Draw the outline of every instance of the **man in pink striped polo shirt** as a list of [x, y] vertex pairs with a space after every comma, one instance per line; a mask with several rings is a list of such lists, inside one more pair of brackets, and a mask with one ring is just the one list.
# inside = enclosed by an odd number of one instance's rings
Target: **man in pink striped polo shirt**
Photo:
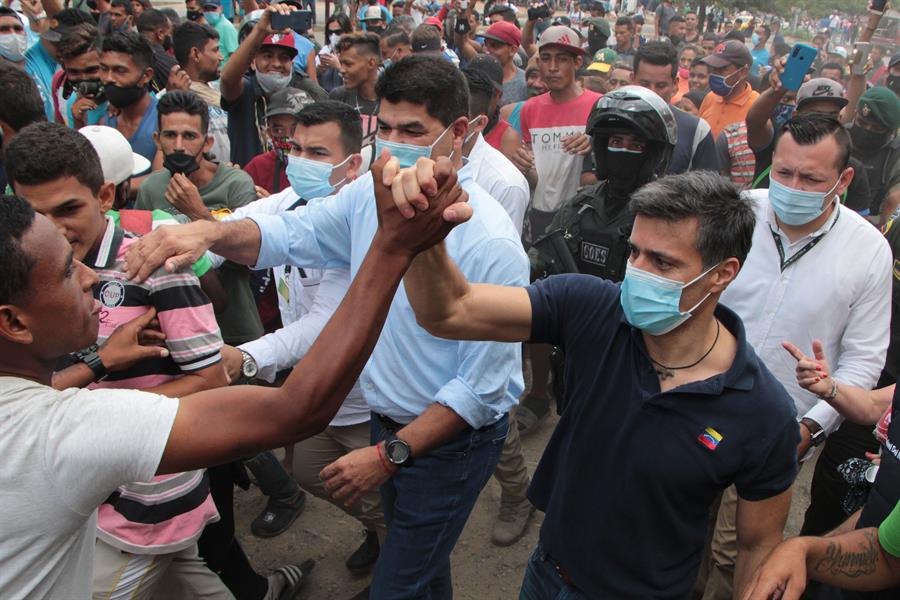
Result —
[[[161, 268], [142, 284], [127, 280], [123, 267], [125, 251], [136, 239], [105, 215], [115, 199], [115, 182], [106, 181], [98, 161], [81, 160], [85, 183], [68, 174], [55, 171], [39, 148], [49, 142], [67, 147], [67, 155], [85, 157], [94, 149], [87, 137], [55, 124], [45, 123], [30, 130], [18, 147], [29, 151], [12, 153], [12, 171], [18, 174], [14, 189], [38, 212], [48, 217], [65, 235], [73, 250], [74, 258], [94, 269], [100, 279], [93, 287], [93, 295], [100, 305], [98, 344], [74, 355], [70, 365], [56, 374], [53, 385], [59, 389], [71, 387], [138, 389], [175, 398], [229, 384], [221, 364], [222, 339], [211, 303], [201, 289], [198, 278], [189, 267], [170, 274]], [[189, 590], [210, 598], [233, 598], [219, 577], [205, 566], [198, 554], [197, 541], [207, 524], [219, 520], [205, 469], [156, 476], [150, 481], [122, 485], [99, 506], [94, 564], [94, 599], [111, 598], [127, 591], [132, 598], [143, 598], [167, 590]], [[155, 314], [166, 345], [154, 356], [109, 373], [97, 350], [115, 331], [137, 318]]]

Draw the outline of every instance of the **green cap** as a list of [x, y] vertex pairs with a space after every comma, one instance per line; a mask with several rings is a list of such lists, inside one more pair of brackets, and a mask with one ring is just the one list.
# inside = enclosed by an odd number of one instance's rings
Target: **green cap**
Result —
[[611, 30], [609, 22], [605, 17], [592, 17], [585, 20], [588, 25], [589, 31], [598, 30], [600, 34], [608, 38], [611, 36]]
[[602, 63], [610, 65], [614, 64], [618, 59], [618, 54], [613, 50], [609, 48], [604, 48], [597, 51], [593, 56], [592, 63]]
[[866, 91], [861, 97], [858, 104], [858, 113], [865, 118], [873, 119], [892, 131], [900, 127], [900, 99], [891, 89], [881, 86], [875, 86]]

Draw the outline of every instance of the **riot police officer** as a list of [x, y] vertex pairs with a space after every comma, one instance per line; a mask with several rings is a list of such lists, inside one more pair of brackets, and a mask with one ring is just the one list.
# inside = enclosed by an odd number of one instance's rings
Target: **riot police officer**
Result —
[[665, 173], [676, 142], [677, 135], [675, 119], [667, 103], [655, 93], [643, 87], [626, 86], [602, 96], [589, 116], [586, 132], [592, 139], [594, 161], [598, 183], [580, 189], [576, 195], [562, 206], [545, 232], [529, 251], [533, 280], [557, 273], [587, 273], [617, 282], [622, 280], [629, 252], [628, 241], [634, 217], [628, 207], [630, 194], [646, 183]]

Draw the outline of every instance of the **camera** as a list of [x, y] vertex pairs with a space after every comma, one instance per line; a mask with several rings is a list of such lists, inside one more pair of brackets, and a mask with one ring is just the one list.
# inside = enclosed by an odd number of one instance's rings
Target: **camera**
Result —
[[552, 14], [550, 7], [546, 4], [542, 4], [537, 6], [528, 8], [527, 12], [529, 20], [534, 21], [540, 19], [549, 18]]

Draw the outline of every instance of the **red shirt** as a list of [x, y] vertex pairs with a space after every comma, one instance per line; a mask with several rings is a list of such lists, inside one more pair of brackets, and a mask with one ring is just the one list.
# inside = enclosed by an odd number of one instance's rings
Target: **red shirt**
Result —
[[[266, 190], [271, 194], [277, 193], [282, 191], [290, 185], [286, 175], [286, 164], [278, 164], [276, 150], [271, 151], [258, 155], [245, 165], [244, 170], [249, 174], [256, 185]], [[276, 167], [280, 168], [277, 189], [273, 188]]]
[[509, 124], [505, 119], [500, 119], [494, 127], [484, 138], [487, 143], [498, 151], [502, 151], [501, 144], [502, 146], [502, 138], [507, 129], [511, 126]]

